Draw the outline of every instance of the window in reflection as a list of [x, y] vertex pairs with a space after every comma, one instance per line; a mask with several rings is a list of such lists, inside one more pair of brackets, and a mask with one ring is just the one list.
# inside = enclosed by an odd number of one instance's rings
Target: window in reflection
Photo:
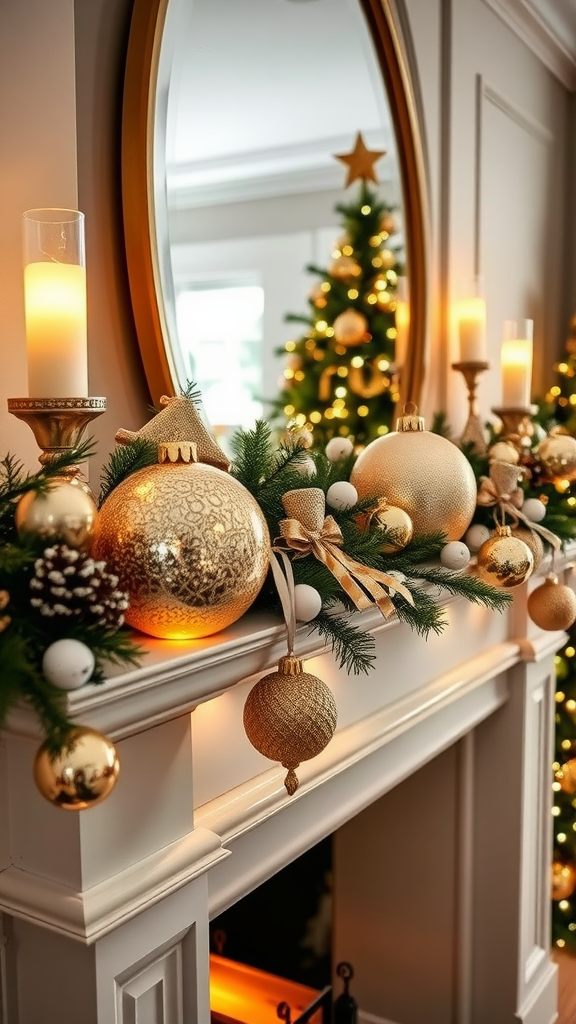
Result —
[[188, 379], [202, 382], [202, 402], [204, 412], [215, 430], [228, 436], [238, 426], [249, 427], [264, 414], [260, 399], [263, 387], [261, 354], [263, 335], [264, 289], [260, 281], [233, 284], [229, 280], [225, 282], [194, 283], [183, 289], [177, 297], [177, 313], [178, 331], [183, 350], [183, 357]]

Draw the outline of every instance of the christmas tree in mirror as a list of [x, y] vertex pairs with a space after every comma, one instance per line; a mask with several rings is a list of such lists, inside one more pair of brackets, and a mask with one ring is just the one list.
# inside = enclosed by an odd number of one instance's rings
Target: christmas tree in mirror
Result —
[[[359, 133], [352, 152], [335, 156], [348, 167], [346, 187], [360, 181], [358, 193], [349, 202], [338, 204], [335, 211], [342, 217], [342, 235], [336, 240], [328, 268], [311, 265], [307, 269], [316, 279], [309, 296], [309, 314], [288, 314], [287, 321], [302, 325], [303, 334], [285, 345], [288, 356], [282, 391], [273, 404], [273, 416], [299, 428], [313, 431], [315, 442], [322, 446], [335, 437], [344, 437], [362, 445], [390, 431], [394, 406], [398, 399], [398, 374], [399, 359], [397, 329], [405, 336], [407, 329], [406, 317], [397, 325], [397, 298], [405, 280], [398, 214], [369, 183], [378, 184], [374, 165], [385, 155], [383, 151], [368, 150]], [[402, 311], [408, 311], [407, 303], [402, 302]]]

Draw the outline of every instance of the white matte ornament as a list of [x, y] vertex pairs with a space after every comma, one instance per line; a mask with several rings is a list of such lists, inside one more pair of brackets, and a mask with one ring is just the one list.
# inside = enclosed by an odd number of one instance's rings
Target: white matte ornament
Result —
[[522, 513], [531, 521], [537, 523], [542, 521], [546, 514], [546, 507], [543, 502], [536, 498], [529, 498], [522, 504]]
[[42, 662], [42, 668], [45, 678], [53, 685], [62, 690], [74, 690], [88, 682], [92, 675], [95, 665], [94, 653], [82, 642], [74, 639], [66, 638], [54, 642], [45, 651]]
[[313, 459], [309, 456], [304, 456], [303, 458], [293, 463], [291, 468], [302, 476], [305, 476], [311, 478], [316, 475], [316, 467]]
[[315, 588], [307, 584], [297, 584], [294, 588], [295, 614], [296, 620], [300, 622], [308, 622], [315, 618], [321, 611], [322, 603], [321, 596]]
[[454, 571], [460, 570], [466, 567], [470, 561], [471, 554], [467, 545], [461, 541], [451, 541], [444, 546], [440, 553], [440, 559], [443, 566]]
[[328, 505], [337, 510], [342, 511], [346, 510], [354, 506], [358, 500], [358, 493], [355, 487], [350, 483], [346, 481], [337, 481], [328, 488], [326, 495], [326, 501]]
[[489, 528], [482, 524], [473, 524], [466, 532], [464, 536], [464, 541], [470, 551], [474, 553], [478, 551], [483, 544], [490, 538], [491, 532]]
[[330, 462], [335, 463], [351, 455], [353, 451], [353, 443], [349, 438], [341, 437], [334, 437], [328, 441], [325, 449], [325, 453]]

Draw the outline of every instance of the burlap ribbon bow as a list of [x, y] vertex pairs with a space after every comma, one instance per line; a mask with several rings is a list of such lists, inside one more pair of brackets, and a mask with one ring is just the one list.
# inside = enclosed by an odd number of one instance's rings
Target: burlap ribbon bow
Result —
[[537, 523], [530, 520], [521, 510], [524, 499], [524, 492], [518, 485], [518, 466], [496, 460], [490, 465], [490, 477], [480, 477], [480, 483], [477, 499], [477, 505], [484, 507], [498, 507], [504, 518], [507, 513], [517, 522], [521, 520], [525, 525], [538, 534], [552, 546], [555, 550], [559, 550], [561, 543], [558, 537], [551, 531]]
[[285, 546], [295, 552], [295, 557], [302, 557], [311, 553], [327, 567], [360, 611], [376, 604], [384, 617], [389, 618], [395, 609], [385, 587], [398, 593], [410, 604], [414, 604], [411, 593], [397, 578], [379, 570], [363, 565], [343, 552], [343, 537], [339, 526], [331, 515], [325, 516], [325, 494], [320, 488], [304, 488], [286, 492], [281, 499], [288, 517], [280, 522], [281, 539]]

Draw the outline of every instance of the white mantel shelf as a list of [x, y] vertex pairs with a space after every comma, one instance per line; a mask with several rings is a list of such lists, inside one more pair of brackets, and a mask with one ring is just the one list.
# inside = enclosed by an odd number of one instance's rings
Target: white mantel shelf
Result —
[[[249, 689], [286, 651], [285, 628], [275, 616], [251, 613], [220, 635], [191, 643], [138, 638], [145, 652], [138, 668], [112, 671], [103, 686], [87, 686], [67, 696], [71, 718], [106, 732], [118, 745], [121, 775], [113, 794], [100, 806], [78, 815], [54, 809], [39, 796], [31, 780], [31, 762], [40, 737], [35, 717], [25, 707], [14, 712], [0, 741], [0, 819], [9, 826], [0, 830], [0, 912], [8, 942], [0, 948], [0, 1024], [52, 1024], [64, 1019], [79, 1024], [208, 1024], [208, 921], [325, 836], [336, 832], [444, 751], [457, 748], [462, 764], [459, 797], [464, 836], [456, 886], [462, 906], [475, 905], [474, 915], [460, 914], [457, 940], [481, 973], [461, 963], [447, 983], [469, 1014], [457, 1024], [550, 1024], [555, 1004], [555, 969], [548, 959], [548, 866], [551, 835], [549, 767], [552, 759], [554, 655], [565, 639], [564, 633], [543, 633], [528, 622], [525, 587], [516, 590], [511, 608], [502, 615], [438, 593], [448, 623], [444, 633], [425, 641], [396, 619], [385, 622], [376, 609], [355, 616], [362, 628], [374, 634], [377, 659], [370, 676], [351, 677], [336, 665], [324, 642], [305, 626], [298, 630], [296, 650], [335, 693], [339, 716], [337, 732], [323, 754], [299, 767], [300, 789], [289, 799], [283, 787], [284, 770], [252, 749], [242, 729], [242, 708]], [[523, 881], [504, 895], [487, 889], [481, 868], [490, 854], [482, 847], [497, 831], [512, 872]], [[516, 937], [504, 954], [512, 989], [501, 991], [491, 982], [502, 969], [502, 957], [494, 958], [494, 928], [500, 919], [511, 921]], [[509, 821], [485, 809], [498, 803], [502, 787], [492, 766], [507, 762]], [[83, 985], [58, 986], [61, 959], [73, 957]]]

